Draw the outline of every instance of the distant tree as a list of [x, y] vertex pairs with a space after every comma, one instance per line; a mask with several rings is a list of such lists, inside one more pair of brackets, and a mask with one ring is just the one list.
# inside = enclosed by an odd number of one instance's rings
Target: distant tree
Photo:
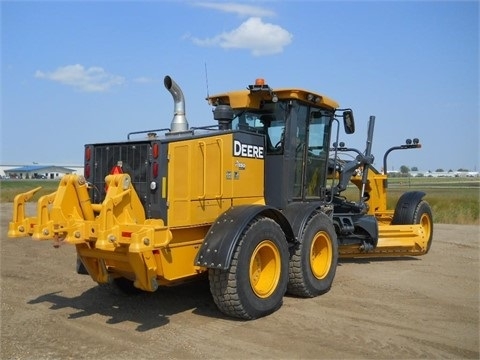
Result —
[[437, 171], [435, 172], [444, 172], [444, 169], [440, 168], [435, 170]]
[[414, 166], [411, 168], [411, 171], [413, 171], [417, 172], [418, 171], [418, 167]]
[[417, 175], [415, 176], [420, 177], [424, 177], [424, 174], [422, 173], [417, 173]]
[[463, 172], [470, 172], [468, 171], [470, 170], [461, 168], [456, 171]]
[[410, 170], [409, 167], [405, 166], [407, 165], [402, 165], [400, 168], [400, 170], [401, 174], [405, 175], [409, 175], [408, 174]]
[[450, 168], [448, 172], [449, 173], [453, 172], [452, 168], [451, 170]]

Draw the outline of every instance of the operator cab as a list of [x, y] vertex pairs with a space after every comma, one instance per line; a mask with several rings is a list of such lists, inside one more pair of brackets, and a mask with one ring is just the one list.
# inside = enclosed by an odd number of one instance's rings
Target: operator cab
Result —
[[[333, 125], [336, 120], [337, 103], [323, 95], [300, 89], [272, 89], [261, 80], [246, 89], [208, 97], [209, 103], [221, 108], [227, 105], [233, 110], [233, 116], [228, 128], [234, 131], [242, 131], [260, 133], [264, 135], [266, 152], [265, 161], [265, 199], [267, 204], [280, 209], [285, 209], [291, 202], [322, 201], [326, 200], [326, 185], [330, 144]], [[347, 134], [354, 131], [353, 115], [351, 111], [346, 111], [343, 116]]]

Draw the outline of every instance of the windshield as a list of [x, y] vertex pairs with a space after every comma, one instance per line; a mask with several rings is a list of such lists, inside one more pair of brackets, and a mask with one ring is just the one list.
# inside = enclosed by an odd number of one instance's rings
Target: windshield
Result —
[[319, 108], [311, 107], [306, 104], [300, 103], [295, 103], [292, 109], [295, 115], [296, 121], [296, 126], [294, 132], [296, 139], [295, 145], [294, 170], [295, 168], [293, 195], [297, 198], [307, 198], [312, 199], [321, 197], [321, 189], [325, 187], [327, 165], [330, 137], [330, 132], [333, 115], [332, 111]]
[[332, 114], [328, 112], [316, 110], [312, 110], [310, 116], [309, 132], [308, 149], [311, 153], [317, 156], [323, 153], [328, 151], [329, 144], [330, 138], [330, 123], [332, 116]]

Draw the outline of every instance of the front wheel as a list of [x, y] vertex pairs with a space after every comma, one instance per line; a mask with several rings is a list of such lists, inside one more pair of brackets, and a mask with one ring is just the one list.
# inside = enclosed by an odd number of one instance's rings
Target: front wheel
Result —
[[338, 245], [335, 231], [331, 220], [324, 213], [317, 213], [310, 218], [305, 227], [300, 239], [300, 243], [290, 260], [289, 267], [289, 279], [287, 291], [291, 294], [303, 297], [312, 297], [317, 296], [326, 292], [330, 289], [335, 275], [338, 261]]
[[225, 270], [217, 269], [209, 269], [209, 275], [210, 289], [215, 303], [222, 312], [230, 316], [245, 319], [255, 319], [272, 313], [281, 306], [287, 285], [288, 277], [288, 249], [285, 236], [280, 226], [270, 218], [261, 217], [253, 220], [245, 229], [235, 250], [229, 269]]
[[432, 243], [433, 233], [433, 225], [432, 212], [430, 206], [426, 201], [422, 200], [417, 205], [415, 209], [412, 221], [413, 224], [419, 224], [421, 225], [427, 239], [427, 244], [425, 254], [429, 251]]

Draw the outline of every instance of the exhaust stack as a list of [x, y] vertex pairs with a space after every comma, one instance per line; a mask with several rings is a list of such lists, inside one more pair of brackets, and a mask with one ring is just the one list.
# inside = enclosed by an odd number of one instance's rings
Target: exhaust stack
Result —
[[164, 79], [164, 83], [165, 87], [171, 94], [174, 100], [174, 115], [173, 119], [171, 123], [171, 133], [179, 132], [188, 131], [189, 128], [187, 120], [185, 116], [185, 102], [183, 93], [179, 86], [167, 75]]

